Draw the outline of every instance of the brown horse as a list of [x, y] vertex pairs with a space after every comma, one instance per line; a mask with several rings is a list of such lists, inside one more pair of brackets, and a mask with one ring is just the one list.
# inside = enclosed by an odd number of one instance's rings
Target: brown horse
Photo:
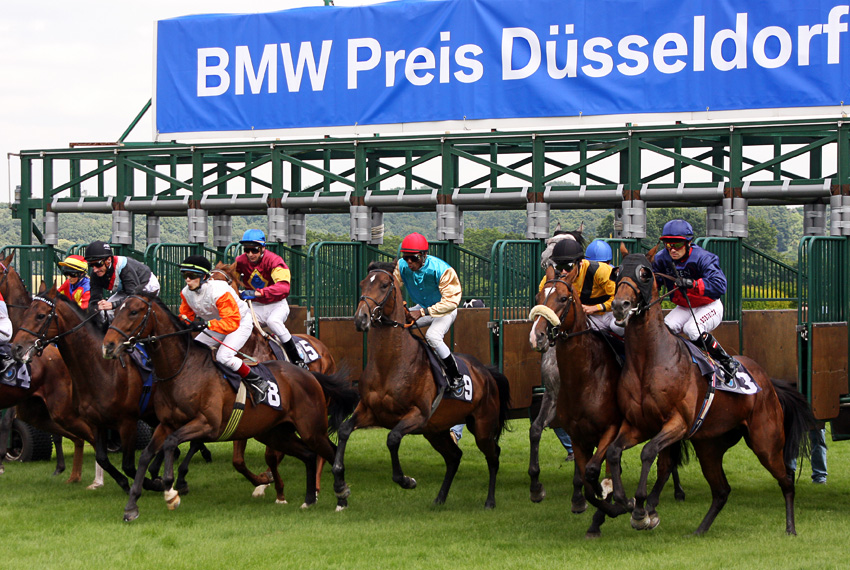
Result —
[[[489, 485], [485, 508], [495, 507], [495, 485], [499, 464], [500, 447], [498, 441], [505, 427], [509, 405], [509, 387], [507, 379], [494, 368], [487, 368], [473, 357], [466, 355], [455, 355], [468, 365], [472, 382], [472, 402], [443, 399], [432, 413], [432, 405], [439, 395], [424, 347], [402, 325], [408, 315], [404, 306], [400, 283], [393, 278], [393, 263], [371, 263], [367, 277], [360, 283], [361, 295], [354, 318], [357, 330], [370, 332], [366, 366], [359, 383], [361, 399], [351, 418], [340, 427], [338, 447], [333, 472], [341, 479], [344, 475], [344, 454], [347, 441], [353, 430], [361, 427], [380, 426], [391, 430], [386, 441], [391, 457], [394, 481], [406, 489], [415, 488], [416, 481], [402, 472], [398, 456], [398, 450], [402, 437], [411, 433], [421, 433], [444, 458], [447, 470], [434, 504], [444, 504], [463, 453], [450, 437], [450, 428], [459, 423], [466, 423], [487, 460], [489, 475]], [[335, 485], [337, 493], [345, 491]]]
[[[235, 469], [249, 480], [255, 487], [254, 496], [261, 496], [267, 486], [273, 482], [272, 474], [269, 470], [259, 475], [255, 474], [246, 466], [244, 457], [247, 441], [233, 441], [233, 453], [232, 462]], [[328, 375], [337, 372], [336, 363], [328, 347], [317, 338], [306, 334], [297, 334], [293, 336], [307, 341], [315, 352], [318, 358], [308, 364], [308, 370]], [[259, 327], [255, 320], [255, 330], [242, 350], [259, 361], [274, 360], [275, 356], [269, 346], [268, 334]], [[236, 264], [225, 264], [219, 261], [211, 273], [212, 279], [223, 280], [230, 284], [237, 293], [244, 288], [241, 277], [236, 269]], [[316, 490], [318, 494], [321, 484], [321, 476], [325, 462], [324, 458], [317, 456]], [[285, 455], [279, 453], [272, 449], [267, 448], [266, 452], [278, 454], [278, 465]]]
[[[34, 361], [35, 356], [49, 349], [51, 343], [56, 343], [73, 381], [73, 404], [63, 409], [51, 408], [51, 418], [69, 432], [91, 443], [95, 447], [97, 463], [126, 491], [130, 490], [127, 477], [135, 477], [135, 449], [138, 419], [156, 424], [156, 418], [150, 405], [143, 415], [139, 410], [143, 382], [137, 367], [124, 362], [106, 361], [101, 357], [100, 350], [103, 334], [73, 301], [58, 293], [55, 286], [50, 291], [35, 297], [32, 304], [25, 310], [20, 327], [13, 340], [13, 348], [16, 358], [24, 362]], [[112, 465], [107, 455], [107, 432], [110, 428], [119, 433], [123, 451], [122, 469], [126, 476]], [[146, 479], [146, 488], [156, 489], [157, 485]]]
[[[601, 463], [622, 422], [622, 415], [617, 404], [617, 391], [622, 365], [609, 342], [590, 326], [579, 296], [572, 286], [579, 270], [577, 265], [569, 274], [556, 278], [554, 268], [547, 268], [547, 283], [537, 296], [537, 304], [528, 316], [533, 322], [529, 340], [533, 349], [545, 352], [554, 344], [560, 381], [556, 406], [557, 416], [572, 439], [575, 458], [574, 491], [572, 499], [572, 512], [581, 514], [586, 508], [583, 486], [587, 498], [598, 510], [587, 533], [588, 538], [600, 536], [600, 526], [604, 520], [604, 515], [615, 516], [624, 513], [625, 509], [604, 503], [597, 498], [602, 489], [595, 487], [601, 468]], [[683, 455], [679, 445], [673, 447], [675, 454], [674, 463], [679, 464]], [[684, 494], [677, 482], [677, 499], [684, 499]], [[661, 491], [659, 486], [653, 490], [655, 504]], [[586, 468], [592, 475], [593, 486], [585, 478]], [[542, 484], [532, 478], [532, 491], [536, 482], [542, 490]]]
[[[304, 461], [307, 469], [307, 490], [304, 506], [315, 504], [315, 454], [322, 454], [326, 460], [333, 460], [335, 448], [328, 436], [329, 421], [325, 394], [331, 394], [333, 405], [330, 427], [335, 429], [357, 403], [357, 395], [346, 378], [312, 373], [286, 362], [272, 361], [264, 363], [276, 378], [278, 390], [270, 394], [270, 402], [279, 402], [280, 410], [267, 405], [255, 406], [247, 399], [237, 425], [229, 431], [229, 419], [234, 413], [237, 395], [217, 369], [207, 348], [191, 341], [186, 327], [157, 297], [147, 294], [128, 296], [103, 340], [103, 356], [114, 358], [139, 339], [147, 344], [159, 381], [153, 397], [153, 404], [160, 422], [150, 443], [141, 454], [139, 471], [130, 492], [123, 519], [132, 521], [139, 516], [137, 501], [141, 492], [143, 471], [157, 451], [164, 449], [163, 481], [169, 508], [175, 508], [181, 498], [173, 488], [173, 452], [181, 442], [256, 439], [278, 451], [295, 456]], [[279, 499], [284, 494], [275, 454], [266, 454], [267, 465], [272, 472]], [[347, 505], [345, 498], [338, 498], [337, 510]], [[343, 480], [336, 480], [341, 489], [348, 489]]]
[[[642, 469], [632, 514], [632, 525], [639, 528], [649, 523], [644, 506], [649, 470], [658, 453], [679, 440], [690, 438], [712, 492], [712, 503], [695, 534], [705, 533], [725, 504], [731, 489], [721, 464], [725, 452], [743, 437], [763, 465], [777, 481], [785, 499], [786, 533], [795, 534], [793, 473], [787, 468], [788, 462], [802, 449], [805, 453], [806, 433], [815, 424], [811, 410], [800, 394], [787, 384], [771, 379], [754, 360], [744, 357], [736, 357], [750, 373], [760, 391], [748, 394], [735, 394], [718, 390], [703, 377], [685, 345], [685, 340], [671, 333], [665, 325], [656, 282], [650, 263], [657, 251], [655, 247], [647, 255], [632, 254], [625, 257], [619, 269], [616, 294], [612, 307], [619, 324], [625, 326], [626, 360], [618, 391], [618, 402], [625, 418], [607, 453], [614, 485], [614, 501], [626, 505], [620, 473], [620, 459], [623, 450], [649, 439], [641, 453]], [[702, 419], [700, 411], [705, 405], [709, 408]]]
[[[8, 439], [15, 416], [27, 423], [52, 434], [57, 458], [54, 476], [65, 471], [65, 462], [62, 437], [67, 437], [74, 442], [75, 450], [71, 474], [67, 483], [79, 482], [81, 478], [84, 442], [54, 422], [50, 416], [49, 409], [57, 409], [71, 414], [72, 396], [72, 385], [70, 375], [56, 347], [52, 345], [46, 348], [42, 355], [32, 361], [30, 389], [25, 389], [0, 384], [0, 409], [15, 407], [7, 412], [0, 423], [0, 474], [4, 471], [2, 460], [6, 456]], [[14, 256], [14, 251], [1, 261], [0, 293], [5, 301], [14, 332], [18, 330], [25, 309], [29, 307], [32, 299], [18, 273], [11, 264]]]

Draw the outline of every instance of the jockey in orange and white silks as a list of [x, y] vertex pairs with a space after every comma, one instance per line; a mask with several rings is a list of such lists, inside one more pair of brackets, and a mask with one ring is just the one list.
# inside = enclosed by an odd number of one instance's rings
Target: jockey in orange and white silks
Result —
[[462, 288], [456, 271], [443, 260], [427, 254], [428, 248], [427, 238], [418, 233], [412, 233], [405, 237], [401, 246], [402, 257], [394, 270], [395, 277], [403, 283], [415, 305], [409, 312], [419, 326], [430, 326], [425, 336], [427, 342], [434, 350], [443, 362], [446, 369], [450, 389], [457, 394], [463, 391], [463, 380], [457, 368], [457, 364], [450, 350], [444, 341], [444, 336], [455, 321], [462, 294]]
[[211, 263], [203, 256], [194, 255], [186, 258], [179, 267], [186, 284], [181, 293], [180, 316], [193, 329], [200, 332], [194, 340], [216, 349], [216, 360], [224, 366], [238, 373], [255, 392], [255, 403], [265, 399], [269, 384], [253, 372], [236, 354], [248, 340], [253, 330], [253, 324], [247, 304], [237, 296], [233, 288], [224, 281], [210, 279]]

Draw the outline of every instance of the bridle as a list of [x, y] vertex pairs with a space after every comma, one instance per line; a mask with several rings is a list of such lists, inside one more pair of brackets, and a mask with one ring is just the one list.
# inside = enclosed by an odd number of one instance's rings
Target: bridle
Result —
[[[638, 301], [637, 305], [628, 311], [628, 316], [639, 316], [643, 314], [654, 305], [661, 302], [676, 291], [675, 287], [652, 301], [648, 301], [645, 294], [631, 282], [631, 279], [627, 280], [625, 276], [618, 274], [615, 290], [615, 296], [621, 285], [627, 285], [635, 294], [635, 296]], [[654, 273], [650, 270], [652, 276], [649, 281], [653, 281], [656, 276], [671, 280], [675, 280], [675, 278], [666, 274]], [[638, 271], [644, 266], [637, 266], [636, 270]]]
[[375, 305], [370, 311], [370, 320], [372, 324], [379, 325], [388, 325], [395, 328], [400, 327], [407, 328], [407, 325], [398, 322], [387, 316], [384, 312], [384, 308], [387, 303], [393, 294], [395, 289], [395, 277], [388, 271], [381, 269], [374, 269], [368, 274], [377, 273], [382, 273], [386, 275], [390, 278], [390, 285], [384, 297], [380, 302], [372, 297], [365, 295], [359, 297], [358, 302], [365, 302], [369, 306], [369, 302]]
[[36, 338], [30, 350], [35, 350], [36, 355], [41, 356], [45, 347], [56, 342], [57, 340], [73, 333], [80, 329], [89, 321], [98, 315], [94, 312], [72, 328], [47, 339], [47, 333], [51, 323], [56, 317], [56, 300], [51, 300], [41, 296], [35, 296], [32, 301], [38, 301], [46, 304], [51, 307], [49, 313], [37, 332], [35, 332], [22, 326], [18, 329], [31, 335]]
[[589, 327], [580, 331], [566, 331], [563, 329], [564, 321], [571, 310], [575, 310], [575, 294], [569, 283], [561, 279], [556, 278], [546, 281], [544, 287], [550, 284], [560, 283], [567, 287], [570, 293], [567, 299], [567, 308], [561, 316], [559, 320], [559, 327], [549, 326], [547, 329], [547, 334], [550, 347], [554, 346], [559, 339], [565, 341], [571, 338], [591, 332], [594, 330]]
[[221, 269], [217, 268], [211, 270], [210, 274], [218, 274], [224, 277], [224, 279], [227, 283], [227, 284], [232, 286], [233, 284], [233, 279], [228, 273]]
[[153, 303], [149, 300], [138, 295], [129, 295], [126, 300], [133, 298], [138, 299], [146, 305], [147, 309], [141, 322], [130, 335], [111, 324], [108, 329], [116, 332], [126, 340], [121, 344], [131, 348], [139, 343], [146, 344], [152, 344], [163, 338], [184, 334], [186, 335], [187, 343], [183, 359], [181, 365], [175, 373], [165, 378], [157, 378], [158, 381], [166, 381], [172, 379], [181, 373], [188, 360], [191, 337], [188, 335], [193, 331], [190, 329], [181, 329], [174, 332], [140, 338], [138, 336], [146, 327], [152, 313], [155, 321], [158, 323], [157, 313], [153, 309]]

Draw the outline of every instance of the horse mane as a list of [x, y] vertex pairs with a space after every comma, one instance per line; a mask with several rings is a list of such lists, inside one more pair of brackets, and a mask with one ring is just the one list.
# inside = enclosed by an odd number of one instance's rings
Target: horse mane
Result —
[[370, 272], [376, 270], [381, 270], [389, 272], [392, 275], [396, 267], [395, 262], [389, 262], [373, 261], [368, 265], [367, 271]]
[[141, 292], [134, 295], [136, 296], [145, 299], [158, 306], [162, 309], [169, 318], [171, 322], [179, 331], [187, 328], [187, 324], [170, 310], [170, 309], [162, 300], [159, 296], [151, 292]]
[[85, 327], [98, 338], [103, 338], [106, 332], [99, 327], [95, 319], [88, 318], [94, 310], [90, 305], [90, 309], [83, 309], [73, 300], [62, 294], [57, 292], [54, 298], [50, 299], [47, 295], [49, 291], [43, 293], [35, 296], [33, 299], [38, 298], [51, 303], [61, 303], [67, 306], [80, 321], [85, 322]]
[[18, 282], [25, 293], [25, 297], [28, 303], [31, 303], [33, 298], [31, 293], [29, 291], [19, 273], [13, 266], [9, 266], [8, 270], [10, 271], [14, 270], [14, 274]]

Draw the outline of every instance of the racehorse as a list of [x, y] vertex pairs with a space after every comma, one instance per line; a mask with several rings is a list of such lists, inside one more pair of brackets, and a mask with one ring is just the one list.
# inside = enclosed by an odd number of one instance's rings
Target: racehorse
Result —
[[[272, 476], [270, 471], [257, 475], [247, 468], [244, 458], [247, 440], [233, 441], [233, 455], [232, 462], [235, 469], [249, 480], [255, 487], [254, 496], [261, 496], [267, 486], [273, 482]], [[317, 338], [306, 334], [297, 334], [293, 336], [307, 341], [318, 358], [307, 365], [310, 371], [328, 375], [337, 372], [336, 363], [328, 347]], [[267, 333], [261, 329], [255, 320], [255, 330], [242, 350], [246, 354], [251, 355], [259, 361], [274, 360], [275, 356], [271, 350], [267, 338]], [[225, 264], [219, 261], [211, 273], [211, 278], [225, 281], [233, 287], [237, 294], [245, 288], [235, 264]], [[325, 461], [323, 457], [317, 456], [316, 491], [320, 491], [322, 473]], [[268, 447], [266, 453], [278, 453], [278, 465], [282, 460], [284, 455]]]
[[[88, 317], [73, 301], [58, 293], [55, 286], [33, 298], [33, 302], [24, 312], [20, 327], [13, 340], [13, 350], [17, 359], [23, 362], [33, 361], [35, 356], [46, 351], [52, 343], [56, 344], [73, 381], [73, 405], [60, 409], [51, 408], [51, 417], [68, 431], [95, 446], [97, 463], [126, 491], [130, 490], [127, 478], [109, 460], [107, 452], [107, 429], [119, 432], [123, 452], [122, 471], [131, 477], [135, 477], [135, 449], [138, 419], [155, 424], [157, 420], [150, 405], [143, 414], [139, 409], [143, 382], [137, 367], [124, 362], [103, 360], [99, 351], [103, 334], [90, 320], [96, 313]], [[157, 485], [146, 478], [146, 488], [157, 489]]]
[[[214, 364], [208, 348], [192, 342], [185, 325], [154, 295], [140, 294], [127, 297], [102, 342], [103, 355], [108, 358], [119, 357], [128, 346], [140, 341], [147, 343], [159, 383], [153, 397], [153, 404], [160, 422], [139, 461], [139, 471], [131, 489], [124, 516], [127, 522], [139, 516], [137, 501], [142, 489], [143, 470], [158, 450], [164, 449], [163, 481], [167, 503], [171, 509], [179, 505], [180, 496], [173, 488], [173, 452], [181, 442], [256, 439], [276, 450], [295, 456], [304, 461], [307, 469], [307, 489], [304, 507], [315, 504], [315, 454], [322, 454], [326, 460], [333, 460], [335, 448], [328, 436], [329, 421], [325, 394], [330, 394], [332, 403], [330, 427], [335, 430], [357, 403], [357, 394], [345, 376], [314, 374], [286, 362], [272, 361], [264, 363], [276, 378], [277, 389], [269, 392], [268, 403], [279, 405], [279, 410], [267, 405], [254, 406], [249, 400], [242, 405], [241, 418], [234, 428], [231, 423], [237, 396]], [[272, 473], [279, 499], [283, 493], [283, 485], [277, 469], [277, 457], [266, 453], [267, 464]], [[337, 510], [343, 509], [347, 503], [344, 498], [338, 498]], [[348, 489], [343, 480], [334, 481], [340, 488]]]
[[812, 412], [802, 395], [786, 383], [771, 379], [754, 360], [742, 356], [736, 357], [752, 375], [752, 382], [746, 381], [747, 395], [714, 390], [714, 384], [704, 378], [685, 344], [685, 340], [671, 333], [665, 325], [655, 276], [650, 266], [658, 246], [645, 254], [630, 254], [625, 257], [619, 269], [616, 294], [611, 307], [619, 325], [625, 326], [626, 360], [618, 391], [618, 400], [624, 419], [617, 436], [610, 446], [607, 455], [612, 474], [615, 502], [625, 505], [625, 495], [620, 475], [620, 459], [623, 450], [649, 439], [641, 452], [642, 468], [632, 514], [632, 525], [639, 528], [648, 522], [644, 504], [649, 470], [659, 451], [684, 438], [690, 438], [712, 492], [712, 503], [695, 534], [705, 534], [725, 504], [731, 489], [724, 473], [722, 462], [725, 452], [743, 437], [763, 465], [777, 481], [785, 500], [786, 534], [795, 534], [793, 472], [786, 466], [801, 450], [806, 454], [807, 432], [815, 424]]
[[[0, 385], [0, 409], [9, 408], [0, 422], [0, 474], [4, 471], [2, 461], [5, 457], [13, 421], [16, 415], [23, 421], [51, 434], [56, 451], [57, 461], [54, 476], [65, 471], [65, 460], [61, 437], [67, 437], [74, 442], [75, 450], [71, 473], [67, 483], [80, 482], [83, 459], [83, 441], [58, 425], [50, 417], [49, 409], [63, 409], [70, 414], [72, 389], [70, 375], [56, 347], [52, 345], [46, 348], [43, 355], [33, 360], [30, 372], [30, 389]], [[13, 252], [1, 261], [0, 293], [5, 301], [14, 332], [18, 330], [24, 310], [30, 305], [32, 298], [16, 270], [11, 265], [14, 256]]]
[[[455, 355], [468, 365], [472, 386], [472, 400], [468, 402], [444, 398], [432, 412], [432, 404], [440, 396], [423, 345], [402, 326], [409, 314], [404, 306], [400, 285], [393, 276], [394, 264], [373, 262], [369, 265], [368, 274], [360, 283], [361, 294], [354, 317], [357, 330], [370, 332], [366, 366], [359, 383], [361, 400], [351, 417], [340, 427], [338, 447], [333, 469], [335, 476], [344, 477], [344, 454], [347, 441], [354, 429], [372, 426], [380, 426], [391, 430], [386, 441], [392, 460], [393, 480], [403, 488], [412, 490], [416, 485], [415, 479], [404, 475], [397, 455], [402, 436], [420, 432], [443, 457], [447, 467], [443, 483], [433, 503], [444, 504], [463, 453], [450, 437], [450, 427], [460, 423], [466, 423], [487, 461], [489, 473], [489, 485], [485, 508], [495, 507], [495, 485], [499, 464], [500, 449], [498, 442], [505, 427], [509, 405], [509, 387], [507, 378], [494, 368], [487, 368], [472, 356]], [[338, 494], [344, 490], [335, 486]]]
[[[556, 278], [553, 266], [547, 269], [545, 286], [536, 297], [537, 305], [531, 311], [532, 329], [530, 335], [531, 348], [545, 353], [554, 344], [559, 376], [556, 405], [558, 418], [572, 439], [575, 458], [574, 491], [572, 499], [572, 512], [583, 513], [587, 505], [581, 489], [585, 486], [585, 473], [587, 467], [598, 476], [601, 463], [622, 422], [622, 415], [617, 404], [617, 392], [622, 366], [610, 343], [591, 327], [584, 311], [579, 294], [572, 287], [579, 270], [577, 265], [569, 274]], [[598, 510], [587, 533], [588, 538], [600, 536], [600, 526], [604, 521], [604, 513], [615, 516], [626, 511], [600, 502], [596, 496], [602, 492], [587, 483], [585, 494], [587, 498]], [[675, 446], [674, 469], [683, 456], [680, 446]], [[677, 481], [677, 498], [684, 499], [684, 494]], [[532, 477], [532, 492], [536, 482], [542, 492], [542, 485]], [[653, 493], [661, 494], [660, 486]]]

